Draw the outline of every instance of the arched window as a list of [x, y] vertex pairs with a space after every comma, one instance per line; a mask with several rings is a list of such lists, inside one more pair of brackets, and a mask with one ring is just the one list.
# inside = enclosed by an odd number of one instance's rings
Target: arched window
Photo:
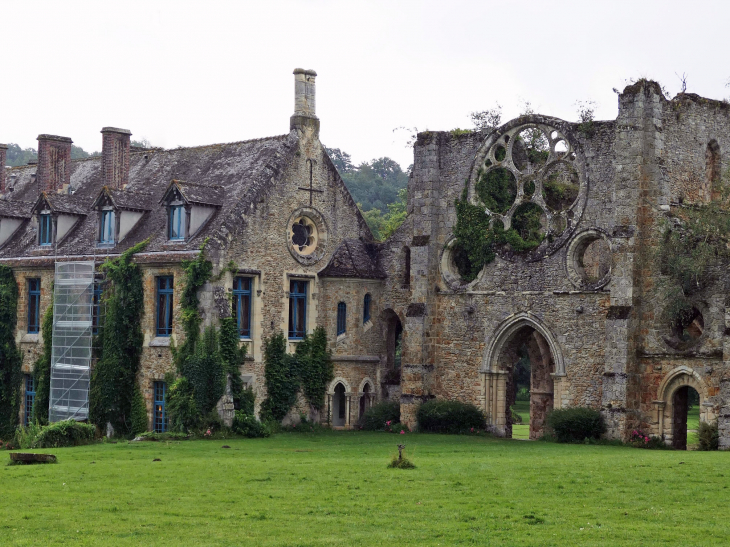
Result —
[[369, 322], [371, 315], [371, 296], [368, 292], [364, 297], [363, 308], [363, 323]]
[[343, 302], [339, 302], [337, 309], [337, 334], [338, 336], [346, 332], [346, 304]]

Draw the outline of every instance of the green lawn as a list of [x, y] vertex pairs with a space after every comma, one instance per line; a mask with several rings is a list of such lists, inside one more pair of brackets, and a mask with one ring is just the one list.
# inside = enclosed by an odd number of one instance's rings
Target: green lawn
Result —
[[525, 440], [529, 439], [530, 402], [529, 400], [527, 401], [516, 401], [512, 406], [512, 410], [522, 417], [522, 424], [513, 424], [512, 429], [512, 438]]
[[[105, 444], [53, 451], [60, 458], [57, 465], [0, 466], [0, 543], [4, 545], [267, 545], [307, 546], [504, 545], [509, 546], [728, 545], [730, 522], [723, 508], [730, 503], [729, 453], [656, 451], [607, 446], [565, 445], [463, 436], [345, 432], [328, 432], [320, 434], [280, 434], [267, 439], [157, 443]], [[403, 441], [416, 470], [391, 470], [385, 467]]]

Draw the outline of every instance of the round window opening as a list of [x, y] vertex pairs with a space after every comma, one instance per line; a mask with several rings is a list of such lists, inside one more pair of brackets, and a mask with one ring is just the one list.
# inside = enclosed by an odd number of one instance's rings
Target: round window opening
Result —
[[311, 255], [317, 247], [317, 229], [315, 223], [307, 217], [302, 216], [296, 219], [290, 227], [290, 237], [293, 248], [300, 254], [304, 256]]
[[670, 322], [671, 335], [664, 338], [665, 342], [673, 349], [682, 351], [690, 348], [694, 346], [699, 342], [704, 330], [704, 320], [701, 312], [695, 307], [690, 307], [679, 310], [673, 313]]
[[596, 290], [604, 286], [610, 281], [612, 260], [611, 247], [607, 237], [600, 231], [593, 229], [589, 229], [577, 235], [570, 244], [568, 252], [568, 272], [570, 281], [578, 288], [584, 290]]

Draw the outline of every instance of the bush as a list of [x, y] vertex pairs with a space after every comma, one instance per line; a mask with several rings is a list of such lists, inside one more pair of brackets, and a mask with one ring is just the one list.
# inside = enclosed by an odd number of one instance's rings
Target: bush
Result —
[[453, 400], [442, 400], [434, 399], [420, 405], [416, 415], [420, 431], [447, 433], [461, 433], [468, 432], [473, 429], [483, 429], [486, 421], [484, 413], [474, 405]]
[[385, 401], [374, 405], [365, 412], [361, 420], [362, 429], [373, 431], [380, 431], [384, 430], [388, 421], [395, 423], [400, 422], [400, 403], [391, 401]]
[[131, 409], [132, 433], [135, 436], [147, 431], [148, 422], [147, 409], [142, 393], [138, 386], [136, 386], [134, 392]]
[[241, 411], [236, 411], [235, 414], [232, 426], [234, 432], [250, 438], [256, 438], [267, 437], [271, 434], [269, 428], [264, 424], [257, 420], [255, 416], [251, 414], [247, 414]]
[[170, 430], [177, 432], [187, 432], [196, 427], [199, 421], [199, 412], [193, 392], [193, 388], [188, 379], [184, 377], [180, 377], [172, 382], [167, 382], [170, 387], [167, 394], [166, 408], [169, 418]]
[[661, 437], [653, 436], [640, 430], [633, 430], [628, 442], [629, 445], [637, 448], [652, 449], [670, 449], [670, 448]]
[[34, 443], [41, 432], [42, 428], [39, 422], [35, 421], [24, 427], [20, 426], [16, 429], [14, 446], [16, 446], [22, 449], [28, 449], [33, 448]]
[[240, 404], [239, 410], [246, 414], [253, 415], [255, 407], [255, 394], [253, 388], [249, 386], [250, 387], [243, 388], [240, 393], [239, 406]]
[[384, 431], [398, 434], [403, 433], [409, 433], [410, 431], [407, 425], [402, 423], [398, 422], [387, 421], [384, 429]]
[[95, 437], [95, 428], [93, 425], [69, 420], [57, 422], [43, 428], [32, 444], [32, 448], [53, 448], [75, 446], [92, 443]]
[[585, 438], [592, 439], [599, 439], [602, 434], [607, 430], [602, 416], [599, 411], [590, 408], [578, 407], [573, 408], [554, 410], [548, 415], [547, 421], [548, 425], [552, 430], [557, 441], [565, 443], [572, 442], [583, 442]]
[[719, 446], [719, 430], [717, 421], [710, 423], [700, 421], [698, 428], [699, 445], [698, 450], [705, 451], [711, 451], [718, 450]]

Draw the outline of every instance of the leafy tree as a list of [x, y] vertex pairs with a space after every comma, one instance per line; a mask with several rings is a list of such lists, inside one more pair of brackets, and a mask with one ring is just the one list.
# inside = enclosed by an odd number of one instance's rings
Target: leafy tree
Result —
[[265, 372], [265, 383], [267, 390], [267, 397], [262, 406], [262, 415], [267, 418], [271, 418], [278, 421], [283, 419], [296, 401], [300, 385], [296, 359], [286, 353], [286, 340], [282, 332], [278, 332], [266, 340], [264, 350]]
[[33, 148], [22, 149], [18, 144], [13, 143], [9, 143], [8, 146], [6, 160], [8, 166], [19, 166], [26, 165], [31, 160], [37, 160], [37, 151]]
[[501, 124], [502, 108], [497, 102], [495, 106], [488, 110], [472, 112], [470, 114], [470, 118], [474, 127], [478, 131], [489, 131], [497, 127]]
[[326, 151], [336, 168], [340, 174], [349, 173], [353, 172], [356, 169], [352, 163], [350, 154], [343, 151], [338, 148], [326, 148]]
[[17, 317], [18, 287], [12, 269], [7, 266], [0, 266], [0, 437], [7, 440], [13, 436], [19, 420], [20, 393], [22, 378], [21, 370], [22, 354], [15, 345], [15, 333]]
[[304, 340], [297, 345], [295, 358], [298, 362], [298, 368], [300, 373], [302, 392], [312, 407], [319, 410], [323, 408], [327, 385], [334, 379], [334, 369], [330, 354], [327, 350], [327, 338], [325, 329], [321, 326], [316, 328], [311, 336], [306, 336]]
[[42, 329], [43, 349], [41, 354], [35, 363], [33, 372], [36, 394], [34, 402], [32, 420], [42, 425], [48, 424], [48, 420], [50, 399], [50, 391], [52, 344], [53, 318], [54, 307], [52, 301], [48, 306], [44, 314], [42, 322]]

